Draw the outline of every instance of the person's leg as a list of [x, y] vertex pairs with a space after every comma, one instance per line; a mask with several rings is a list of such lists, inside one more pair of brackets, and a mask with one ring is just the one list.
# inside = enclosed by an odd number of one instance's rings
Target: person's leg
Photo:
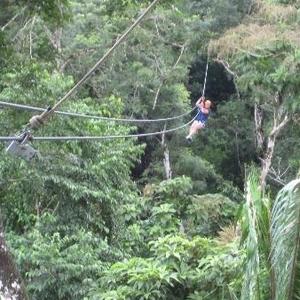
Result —
[[191, 137], [198, 132], [198, 130], [202, 127], [198, 125], [200, 124], [199, 123], [198, 121], [194, 121], [191, 127], [190, 126], [189, 135]]
[[195, 121], [194, 121], [191, 126], [189, 132], [188, 137], [187, 135], [186, 139], [192, 139], [193, 135], [195, 135], [203, 126], [201, 122]]

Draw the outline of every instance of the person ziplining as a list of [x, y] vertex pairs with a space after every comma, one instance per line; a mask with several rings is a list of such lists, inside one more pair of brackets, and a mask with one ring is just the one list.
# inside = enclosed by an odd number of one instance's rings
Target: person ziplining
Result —
[[204, 83], [203, 85], [202, 96], [197, 100], [196, 105], [197, 109], [198, 107], [198, 111], [191, 126], [190, 125], [189, 133], [186, 137], [186, 141], [191, 144], [194, 135], [198, 133], [199, 130], [205, 128], [205, 126], [211, 111], [212, 101], [205, 98], [205, 93], [207, 80], [209, 61], [209, 54], [208, 52], [205, 74]]
[[211, 106], [212, 102], [204, 97], [205, 96], [201, 96], [196, 103], [198, 110], [196, 117], [191, 126], [190, 125], [189, 133], [186, 137], [187, 142], [191, 144], [193, 137], [199, 130], [204, 128], [208, 119], [211, 110]]

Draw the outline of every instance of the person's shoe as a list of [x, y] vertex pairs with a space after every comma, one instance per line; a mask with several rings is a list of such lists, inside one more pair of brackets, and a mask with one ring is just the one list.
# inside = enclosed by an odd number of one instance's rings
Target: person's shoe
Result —
[[190, 144], [192, 143], [192, 138], [188, 136], [186, 138], [187, 143]]

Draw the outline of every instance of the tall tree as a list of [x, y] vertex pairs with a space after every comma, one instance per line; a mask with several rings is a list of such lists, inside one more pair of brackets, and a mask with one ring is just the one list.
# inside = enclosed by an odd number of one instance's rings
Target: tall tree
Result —
[[[238, 86], [243, 93], [243, 98], [248, 99], [253, 106], [256, 137], [256, 145], [261, 161], [261, 185], [263, 190], [266, 184], [266, 180], [271, 168], [276, 142], [282, 131], [288, 123], [294, 121], [293, 115], [299, 112], [299, 78], [297, 74], [299, 70], [299, 44], [294, 32], [295, 31], [293, 20], [296, 11], [296, 7], [275, 6], [262, 3], [260, 8], [254, 16], [253, 22], [251, 18], [247, 24], [240, 25], [235, 29], [228, 31], [216, 44], [216, 50], [218, 58], [229, 62], [232, 70], [236, 73]], [[256, 24], [255, 17], [259, 17], [266, 20], [271, 20], [271, 24], [264, 23]], [[284, 18], [278, 11], [285, 12]], [[282, 30], [281, 24], [285, 24], [286, 28]], [[243, 39], [239, 38], [243, 35]]]

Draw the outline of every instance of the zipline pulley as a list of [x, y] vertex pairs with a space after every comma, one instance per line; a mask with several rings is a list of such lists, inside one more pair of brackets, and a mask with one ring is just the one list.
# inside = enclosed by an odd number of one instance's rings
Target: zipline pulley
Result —
[[20, 134], [17, 138], [16, 140], [10, 142], [6, 149], [6, 153], [8, 153], [14, 156], [20, 157], [28, 161], [31, 161], [34, 157], [38, 156], [38, 151], [33, 148], [28, 142], [32, 140], [32, 136], [30, 131], [26, 130]]

